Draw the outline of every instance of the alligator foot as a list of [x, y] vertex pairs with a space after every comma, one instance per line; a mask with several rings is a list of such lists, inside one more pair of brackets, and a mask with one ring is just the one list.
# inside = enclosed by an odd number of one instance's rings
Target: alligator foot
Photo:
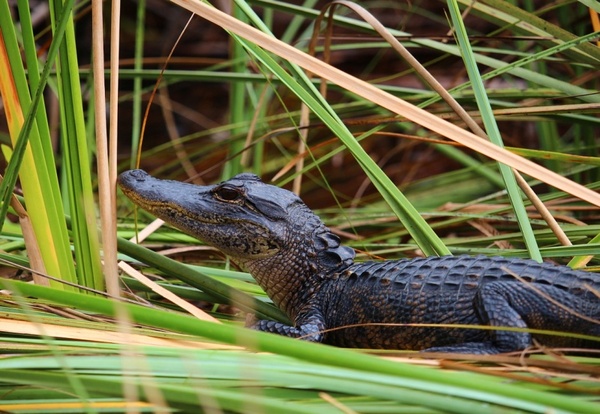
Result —
[[308, 324], [303, 325], [299, 328], [283, 324], [283, 323], [267, 320], [260, 320], [253, 325], [249, 326], [252, 329], [277, 334], [284, 336], [301, 339], [312, 342], [322, 342], [324, 336], [322, 332], [323, 328], [322, 325]]

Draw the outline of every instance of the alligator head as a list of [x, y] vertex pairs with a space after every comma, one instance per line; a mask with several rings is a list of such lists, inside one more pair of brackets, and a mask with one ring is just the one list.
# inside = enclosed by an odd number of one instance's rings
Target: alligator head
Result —
[[292, 297], [286, 292], [298, 292], [304, 289], [294, 289], [295, 286], [309, 286], [353, 263], [354, 252], [351, 248], [340, 245], [340, 241], [302, 201], [298, 196], [284, 189], [263, 183], [256, 175], [244, 173], [216, 185], [202, 186], [174, 181], [157, 179], [140, 170], [130, 170], [119, 175], [119, 184], [122, 190], [135, 204], [177, 228], [217, 248], [249, 271], [274, 302], [293, 317], [295, 306], [289, 306], [301, 299]]

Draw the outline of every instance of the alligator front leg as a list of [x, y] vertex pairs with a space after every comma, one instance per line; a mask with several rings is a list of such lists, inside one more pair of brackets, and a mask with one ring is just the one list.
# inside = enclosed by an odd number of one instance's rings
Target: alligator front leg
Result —
[[260, 320], [250, 325], [251, 329], [267, 332], [314, 342], [322, 342], [324, 337], [325, 325], [322, 315], [318, 310], [311, 310], [307, 312], [299, 315], [296, 319], [296, 326], [291, 326], [278, 322], [267, 320]]
[[[584, 332], [594, 335], [600, 336], [600, 310], [597, 305], [555, 287], [541, 284], [530, 284], [515, 282], [492, 282], [481, 287], [474, 301], [474, 307], [483, 325], [512, 328], [535, 329], [564, 332]], [[492, 332], [490, 342], [468, 343], [426, 349], [425, 352], [448, 352], [482, 354], [492, 354], [522, 350], [532, 345], [532, 333], [499, 329]], [[538, 336], [543, 344], [560, 346], [563, 339], [558, 336]]]

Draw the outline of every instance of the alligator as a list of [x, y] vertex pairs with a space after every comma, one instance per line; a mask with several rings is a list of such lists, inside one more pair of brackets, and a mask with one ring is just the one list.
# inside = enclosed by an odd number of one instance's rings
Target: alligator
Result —
[[600, 274], [525, 259], [479, 256], [446, 256], [384, 261], [355, 262], [355, 250], [341, 244], [340, 239], [292, 192], [262, 182], [257, 175], [243, 173], [219, 184], [203, 186], [155, 178], [141, 170], [130, 170], [119, 175], [119, 184], [123, 192], [137, 205], [175, 227], [218, 249], [251, 274], [273, 302], [293, 321], [293, 326], [270, 320], [253, 321], [252, 329], [343, 347], [379, 349], [405, 349], [426, 351], [482, 354], [493, 354], [525, 350], [535, 344], [570, 349], [599, 350], [600, 343], [592, 337], [600, 337]]

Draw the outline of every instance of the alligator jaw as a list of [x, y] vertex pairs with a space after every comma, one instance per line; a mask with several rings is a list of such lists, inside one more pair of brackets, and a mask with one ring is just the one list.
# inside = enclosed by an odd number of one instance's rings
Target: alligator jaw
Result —
[[[218, 221], [209, 215], [195, 214], [196, 211], [202, 211], [202, 200], [210, 198], [209, 191], [213, 186], [202, 187], [191, 184], [154, 178], [144, 171], [137, 169], [123, 172], [118, 178], [118, 183], [123, 193], [138, 206], [173, 225], [179, 227], [175, 222], [175, 217], [182, 216], [204, 223], [218, 224]], [[190, 208], [194, 203], [196, 208]]]

